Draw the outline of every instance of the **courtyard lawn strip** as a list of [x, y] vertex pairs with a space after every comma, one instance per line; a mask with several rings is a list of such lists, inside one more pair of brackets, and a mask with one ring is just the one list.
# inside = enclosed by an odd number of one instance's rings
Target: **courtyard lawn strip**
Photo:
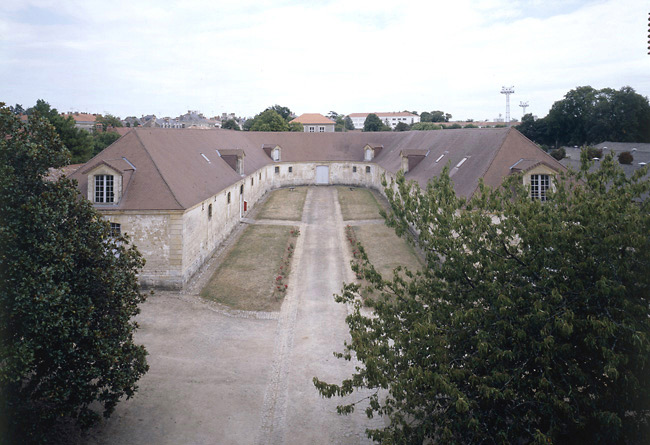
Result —
[[356, 220], [381, 219], [379, 212], [380, 206], [376, 198], [371, 190], [364, 188], [337, 186], [338, 199], [344, 221]]
[[[394, 269], [400, 266], [409, 270], [414, 273], [422, 269], [423, 264], [413, 247], [405, 240], [397, 236], [394, 230], [382, 224], [369, 224], [358, 226], [346, 226], [346, 236], [352, 251], [354, 262], [361, 260], [357, 242], [363, 247], [369, 260], [385, 280], [392, 280]], [[361, 294], [364, 299], [371, 297], [371, 292], [364, 288], [367, 283], [361, 279], [362, 288]], [[400, 276], [405, 277], [403, 271]], [[358, 279], [362, 278], [357, 275]]]
[[302, 219], [302, 214], [308, 187], [302, 187], [283, 188], [271, 192], [269, 197], [263, 205], [256, 217], [258, 219], [282, 220], [299, 221]]
[[298, 227], [267, 225], [250, 225], [245, 229], [237, 243], [227, 255], [208, 283], [201, 292], [202, 297], [228, 306], [234, 309], [250, 311], [279, 311], [287, 288], [288, 276], [296, 238], [299, 233]]

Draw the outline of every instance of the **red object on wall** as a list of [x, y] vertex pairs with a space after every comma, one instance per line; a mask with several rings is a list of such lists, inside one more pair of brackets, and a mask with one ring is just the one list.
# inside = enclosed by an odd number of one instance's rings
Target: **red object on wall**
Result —
[[248, 211], [247, 210], [247, 201], [244, 201], [244, 212]]

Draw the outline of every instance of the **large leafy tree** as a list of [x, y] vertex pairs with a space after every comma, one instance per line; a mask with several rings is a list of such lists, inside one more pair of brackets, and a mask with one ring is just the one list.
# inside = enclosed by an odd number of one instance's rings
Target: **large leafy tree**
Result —
[[272, 109], [268, 109], [255, 117], [251, 126], [250, 127], [250, 131], [289, 131], [289, 126], [286, 120], [282, 116]]
[[555, 102], [545, 118], [534, 121], [531, 116], [522, 118], [522, 124], [517, 127], [524, 134], [532, 140], [540, 144], [558, 147], [562, 145], [586, 145], [605, 141], [622, 142], [650, 142], [650, 104], [647, 98], [640, 95], [628, 86], [616, 90], [609, 88], [597, 90], [589, 86], [582, 86], [569, 91], [562, 100]]
[[123, 126], [122, 120], [118, 117], [111, 114], [104, 115], [96, 115], [96, 123], [101, 124], [104, 130], [110, 127], [118, 128]]
[[87, 131], [82, 129], [76, 128], [74, 119], [70, 116], [65, 117], [60, 114], [56, 108], [52, 108], [48, 103], [41, 99], [38, 99], [34, 107], [27, 109], [27, 114], [31, 116], [32, 114], [37, 113], [43, 118], [47, 119], [54, 127], [60, 139], [65, 147], [71, 152], [71, 163], [82, 163], [88, 161], [93, 155], [93, 147], [94, 147], [92, 135]]
[[[363, 130], [365, 132], [372, 132], [385, 131], [387, 126], [384, 123], [375, 113], [369, 113], [365, 120]], [[390, 127], [387, 128], [390, 130]]]
[[355, 128], [354, 124], [352, 120], [349, 116], [345, 116], [344, 121], [344, 125], [345, 129], [350, 130], [354, 130]]
[[53, 126], [35, 110], [27, 124], [23, 124], [3, 106], [0, 115], [0, 443], [46, 443], [59, 419], [74, 419], [84, 428], [98, 419], [97, 408], [106, 416], [111, 414], [120, 398], [133, 396], [137, 381], [147, 370], [145, 348], [134, 344], [133, 335], [137, 325], [133, 320], [144, 297], [139, 288], [137, 274], [144, 262], [135, 248], [129, 247], [127, 238], [112, 235], [110, 226], [79, 193], [74, 183], [65, 177], [55, 181], [46, 178], [50, 167], [60, 167], [69, 163], [69, 152], [62, 144]]
[[[470, 200], [456, 196], [447, 169], [423, 190], [398, 175], [396, 185], [385, 189], [392, 208], [386, 220], [401, 235], [417, 233], [416, 243], [426, 255], [426, 265], [420, 273], [396, 272], [391, 279], [382, 278], [367, 261], [355, 270], [369, 282], [376, 295], [368, 301], [372, 314], [361, 308], [358, 284], [348, 284], [337, 301], [351, 303], [355, 309], [347, 319], [352, 337], [339, 356], [361, 362], [355, 374], [338, 385], [313, 379], [322, 396], [348, 395], [358, 389], [371, 390], [367, 414], [388, 417], [387, 427], [368, 431], [370, 437], [383, 443], [547, 443], [615, 444], [648, 442], [650, 406], [650, 201], [640, 199], [650, 191], [646, 168], [627, 178], [610, 154], [598, 170], [590, 173], [586, 152], [581, 170], [556, 179], [556, 189], [545, 203], [531, 199], [519, 176], [512, 175], [498, 191], [482, 186]], [[353, 404], [338, 407], [344, 413], [355, 409]]]

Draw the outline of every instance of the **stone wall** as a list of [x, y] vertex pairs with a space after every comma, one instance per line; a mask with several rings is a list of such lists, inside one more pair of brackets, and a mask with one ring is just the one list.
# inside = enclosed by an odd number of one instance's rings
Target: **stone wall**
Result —
[[[343, 162], [299, 163], [277, 162], [264, 167], [202, 202], [184, 211], [102, 211], [108, 221], [121, 224], [122, 233], [127, 233], [147, 261], [140, 275], [141, 284], [161, 288], [179, 289], [185, 286], [192, 277], [240, 222], [240, 218], [246, 216], [266, 193], [277, 188], [302, 185], [314, 185], [316, 181], [316, 166], [325, 166], [329, 167], [329, 185], [351, 185], [373, 188], [383, 192], [381, 177], [385, 170], [372, 162]], [[243, 201], [247, 201], [247, 211], [243, 210]], [[387, 172], [389, 179], [394, 176]]]

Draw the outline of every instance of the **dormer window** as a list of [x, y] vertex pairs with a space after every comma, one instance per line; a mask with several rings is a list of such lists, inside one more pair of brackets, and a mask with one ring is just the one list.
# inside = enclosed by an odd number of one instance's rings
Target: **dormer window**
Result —
[[364, 161], [370, 161], [373, 159], [374, 151], [373, 149], [369, 148], [368, 147], [365, 151]]
[[93, 200], [97, 203], [113, 203], [115, 195], [114, 192], [114, 175], [95, 175], [95, 200]]
[[274, 148], [272, 151], [272, 157], [273, 161], [280, 161], [280, 152], [279, 148]]

